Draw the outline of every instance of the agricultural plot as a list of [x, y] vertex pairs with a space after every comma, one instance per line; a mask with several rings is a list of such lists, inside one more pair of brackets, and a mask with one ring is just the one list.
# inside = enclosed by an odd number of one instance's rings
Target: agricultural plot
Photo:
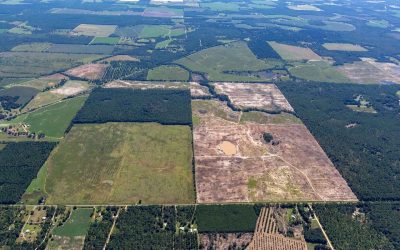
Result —
[[[17, 108], [22, 106], [29, 102], [39, 91], [37, 89], [29, 87], [21, 86], [16, 86], [9, 88], [0, 90], [0, 103], [3, 108], [7, 108], [4, 105], [6, 104], [3, 99], [3, 98], [12, 97], [16, 99], [11, 101], [14, 102], [16, 106], [11, 108]], [[8, 104], [10, 101], [7, 101]]]
[[163, 65], [148, 71], [147, 80], [154, 81], [154, 80], [171, 81], [187, 81], [189, 78], [189, 72], [186, 70], [178, 66], [174, 65]]
[[28, 131], [31, 133], [39, 134], [43, 134], [47, 137], [54, 138], [59, 138], [63, 137], [65, 132], [73, 118], [78, 111], [83, 105], [87, 97], [83, 96], [81, 97], [77, 97], [60, 102], [28, 113], [22, 114], [15, 118], [9, 121], [0, 122], [0, 127], [5, 126], [11, 126], [16, 130], [25, 132]]
[[54, 53], [26, 52], [4, 52], [0, 54], [0, 77], [17, 77], [22, 78], [35, 77], [43, 75], [49, 75], [53, 73], [77, 66], [83, 63], [87, 63], [102, 57], [98, 55], [76, 54]]
[[18, 45], [11, 50], [11, 51], [16, 52], [42, 52], [46, 50], [52, 46], [50, 43], [28, 43], [26, 44]]
[[[196, 181], [197, 201], [200, 203], [280, 201], [336, 201], [340, 200], [353, 201], [356, 197], [305, 126], [301, 124], [258, 124], [252, 123], [238, 124], [233, 117], [231, 121], [219, 118], [214, 115], [219, 110], [213, 111], [205, 110], [195, 104], [193, 112], [196, 119], [194, 130], [194, 150], [196, 165]], [[267, 144], [263, 137], [264, 133], [270, 133], [273, 137], [273, 141]]]
[[[258, 75], [248, 75], [248, 72], [259, 72], [281, 66], [281, 63], [277, 61], [266, 61], [258, 59], [251, 51], [245, 42], [235, 42], [228, 44], [222, 45], [203, 50], [181, 59], [177, 60], [176, 63], [184, 66], [195, 72], [201, 72], [206, 74], [207, 78], [211, 81], [263, 81], [268, 80]], [[246, 72], [246, 75], [240, 74]]]
[[147, 89], [143, 90], [130, 88], [131, 89], [115, 88], [97, 88], [91, 94], [83, 107], [78, 113], [74, 120], [74, 123], [93, 123], [116, 122], [156, 122], [169, 125], [191, 125], [190, 93], [188, 89]]
[[278, 43], [273, 41], [269, 41], [268, 43], [279, 55], [282, 59], [289, 61], [313, 60], [321, 61], [322, 59], [321, 57], [310, 49], [308, 48], [290, 45]]
[[137, 26], [124, 27], [118, 28], [115, 34], [121, 37], [126, 37], [135, 39], [137, 38], [142, 39], [162, 37], [176, 37], [185, 34], [185, 28], [175, 28], [174, 26], [170, 25], [135, 25]]
[[117, 25], [104, 25], [84, 24], [80, 24], [75, 28], [71, 31], [71, 35], [75, 35], [80, 36], [82, 35], [86, 36], [103, 37], [107, 37], [114, 33], [117, 27]]
[[93, 211], [93, 208], [78, 208], [71, 211], [71, 214], [64, 224], [56, 227], [52, 231], [53, 236], [47, 247], [49, 249], [80, 249], [83, 247], [85, 238], [91, 223], [91, 215]]
[[143, 11], [142, 16], [149, 17], [171, 18], [182, 18], [184, 17], [184, 13], [183, 9], [172, 8], [166, 7], [148, 7]]
[[47, 77], [43, 77], [31, 80], [20, 82], [10, 84], [12, 85], [5, 86], [7, 87], [18, 86], [25, 87], [34, 88], [40, 91], [42, 91], [48, 88], [52, 88], [58, 86], [63, 80], [67, 80], [69, 78], [65, 76], [60, 74], [58, 75], [52, 75]]
[[295, 111], [293, 109], [280, 91], [274, 84], [242, 83], [229, 83], [226, 82], [222, 83], [214, 83], [215, 88], [218, 93], [227, 95], [230, 100], [237, 108], [244, 109], [257, 109], [271, 111], [278, 111], [278, 112], [282, 110], [291, 112]]
[[252, 239], [253, 235], [252, 233], [215, 233], [211, 234], [201, 233], [199, 235], [199, 243], [200, 241], [199, 250], [214, 249], [231, 249], [236, 247], [240, 247], [240, 249], [244, 249], [248, 246]]
[[373, 84], [382, 83], [391, 83], [400, 84], [400, 66], [396, 64], [392, 63], [378, 62], [373, 59], [369, 58], [362, 58], [362, 61], [349, 64], [345, 64], [341, 66], [337, 66], [336, 69], [340, 72], [348, 77], [352, 82], [359, 83]]
[[88, 82], [82, 81], [67, 81], [64, 85], [58, 88], [52, 89], [48, 91], [38, 93], [23, 109], [23, 112], [32, 111], [41, 107], [49, 105], [54, 103], [59, 102], [65, 98], [75, 96], [89, 90], [91, 86], [90, 86]]
[[340, 43], [325, 43], [324, 42], [323, 47], [328, 50], [341, 51], [361, 52], [365, 52], [368, 51], [367, 49], [361, 46], [356, 44]]
[[287, 66], [287, 68], [291, 76], [301, 79], [311, 81], [319, 82], [342, 83], [347, 83], [351, 82], [351, 77], [350, 79], [344, 74], [339, 70], [328, 63], [323, 61], [309, 61], [307, 62], [295, 62]]
[[108, 63], [122, 61], [138, 61], [140, 60], [136, 58], [129, 55], [118, 55], [110, 57], [101, 60], [97, 63]]
[[118, 43], [120, 40], [120, 38], [118, 37], [96, 37], [89, 43], [92, 45], [113, 45], [118, 44]]
[[103, 76], [108, 66], [107, 64], [95, 64], [91, 63], [93, 64], [87, 64], [83, 65], [70, 69], [64, 73], [67, 75], [87, 80], [100, 80]]
[[47, 198], [47, 204], [134, 204], [139, 202], [147, 204], [193, 203], [195, 198], [192, 171], [192, 136], [189, 126], [168, 126], [152, 123], [107, 123], [96, 125], [75, 125], [48, 160], [44, 166], [47, 172], [45, 186], [40, 190]]

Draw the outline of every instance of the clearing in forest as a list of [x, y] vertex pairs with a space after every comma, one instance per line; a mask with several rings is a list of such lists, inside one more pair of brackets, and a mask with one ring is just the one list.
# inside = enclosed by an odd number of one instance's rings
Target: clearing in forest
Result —
[[108, 66], [107, 64], [84, 64], [86, 65], [79, 66], [71, 69], [65, 72], [67, 75], [84, 79], [89, 80], [98, 80], [102, 78]]
[[47, 197], [46, 204], [134, 204], [140, 202], [144, 204], [168, 204], [193, 203], [195, 199], [192, 170], [192, 134], [189, 126], [167, 125], [162, 125], [155, 123], [106, 123], [102, 124], [83, 124], [75, 125], [49, 158], [44, 167], [45, 177], [44, 185], [35, 191]]
[[[193, 111], [194, 137], [194, 150], [196, 166], [196, 180], [197, 202], [202, 203], [242, 202], [287, 201], [354, 201], [356, 197], [314, 138], [304, 125], [295, 121], [282, 119], [280, 124], [260, 124], [252, 121], [238, 123], [242, 115], [238, 112], [229, 111], [228, 108], [207, 108], [206, 101], [197, 101], [192, 104]], [[270, 133], [274, 139], [268, 143], [263, 139], [264, 133]]]
[[323, 59], [317, 54], [309, 48], [290, 45], [278, 43], [273, 41], [269, 41], [268, 44], [278, 53], [281, 58], [288, 61], [305, 60], [317, 60], [319, 61]]
[[230, 83], [224, 82], [222, 83], [214, 83], [217, 92], [223, 94], [227, 95], [233, 104], [237, 107], [243, 109], [249, 108], [253, 108], [265, 110], [270, 111], [278, 111], [283, 110], [293, 112], [294, 110], [275, 84], [264, 84], [254, 83], [250, 84], [242, 83]]
[[328, 50], [341, 51], [345, 51], [360, 52], [364, 52], [368, 51], [368, 50], [360, 45], [355, 44], [343, 43], [325, 43], [324, 42], [323, 47]]
[[107, 37], [111, 35], [116, 30], [117, 26], [118, 25], [105, 25], [85, 24], [81, 24], [71, 31], [72, 36], [73, 35], [82, 35], [86, 36], [103, 37]]

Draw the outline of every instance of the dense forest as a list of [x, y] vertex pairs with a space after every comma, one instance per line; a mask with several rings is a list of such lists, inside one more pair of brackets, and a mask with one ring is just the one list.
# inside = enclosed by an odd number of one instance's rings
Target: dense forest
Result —
[[[397, 177], [400, 173], [400, 140], [399, 114], [400, 108], [396, 92], [400, 88], [396, 86], [328, 84], [322, 83], [310, 83], [306, 84], [296, 83], [283, 83], [278, 85], [294, 108], [296, 112], [319, 142], [327, 154], [346, 180], [359, 199], [364, 200], [400, 200], [400, 181]], [[344, 105], [358, 96], [361, 95], [368, 100], [377, 113], [356, 112]]]
[[56, 143], [46, 142], [21, 142], [17, 143], [8, 143], [3, 150], [0, 151], [0, 203], [5, 204], [12, 204], [18, 202], [33, 178], [35, 178], [40, 168], [44, 163], [52, 150], [55, 147]]
[[[108, 248], [109, 249], [193, 249], [197, 249], [197, 234], [194, 232], [188, 232], [188, 228], [183, 229], [179, 228], [176, 228], [177, 219], [177, 211], [174, 206], [154, 206], [142, 207], [130, 207], [126, 210], [122, 211], [116, 223], [116, 233], [112, 235]], [[179, 215], [180, 218], [191, 217], [188, 215]], [[180, 210], [180, 213], [189, 212], [192, 210]]]
[[[348, 205], [332, 204], [329, 205], [315, 204], [314, 209], [325, 229], [335, 249], [342, 250], [352, 249], [356, 250], [375, 249], [396, 249], [384, 234], [374, 228], [374, 222], [369, 220], [368, 215], [358, 212], [356, 205], [352, 204]], [[386, 219], [388, 219], [389, 214], [386, 214]]]
[[113, 223], [113, 217], [116, 213], [117, 208], [113, 207], [108, 207], [103, 211], [101, 211], [101, 219], [96, 221], [92, 223], [85, 238], [84, 247], [85, 250], [93, 249], [94, 250], [103, 248], [105, 244]]
[[162, 124], [177, 125], [191, 125], [191, 103], [189, 90], [157, 89], [140, 90], [138, 89], [125, 89], [97, 88], [91, 94], [83, 107], [78, 113], [74, 119], [74, 123], [93, 123], [116, 122], [157, 122]]

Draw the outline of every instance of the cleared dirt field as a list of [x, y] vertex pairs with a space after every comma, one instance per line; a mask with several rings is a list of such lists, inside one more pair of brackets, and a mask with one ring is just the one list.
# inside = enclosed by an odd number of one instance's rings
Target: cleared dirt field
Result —
[[192, 138], [190, 126], [168, 126], [152, 123], [107, 123], [92, 125], [75, 125], [49, 158], [44, 167], [47, 171], [44, 192], [48, 198], [47, 204], [134, 204], [140, 201], [145, 204], [170, 204], [193, 203], [195, 199], [192, 171]]
[[73, 68], [65, 72], [67, 75], [89, 80], [97, 80], [102, 78], [108, 65], [104, 64], [87, 64], [85, 65], [79, 66], [75, 68]]
[[282, 235], [277, 234], [259, 233], [255, 233], [252, 241], [246, 249], [249, 250], [289, 250], [287, 249], [294, 250], [307, 250], [307, 245], [305, 241], [298, 240], [291, 238], [282, 236]]
[[109, 63], [113, 61], [138, 61], [140, 60], [136, 58], [128, 55], [118, 55], [114, 56], [104, 59], [98, 62], [101, 63], [105, 63], [103, 62]]
[[308, 48], [290, 45], [283, 44], [272, 41], [269, 41], [268, 44], [280, 55], [282, 59], [290, 61], [297, 60], [322, 60], [322, 58], [317, 54], [315, 52]]
[[113, 33], [114, 33], [117, 27], [117, 25], [103, 25], [85, 24], [81, 24], [71, 31], [71, 35], [81, 35], [99, 37], [107, 37]]
[[222, 233], [220, 234], [200, 234], [199, 237], [200, 245], [199, 249], [212, 249], [219, 250], [232, 249], [230, 248], [235, 249], [234, 246], [241, 247], [243, 247], [240, 249], [243, 249], [251, 242], [253, 235], [252, 233]]
[[[304, 125], [291, 123], [285, 124], [262, 124], [250, 123], [238, 124], [235, 116], [231, 114], [226, 117], [233, 117], [230, 121], [222, 118], [221, 111], [201, 108], [205, 105], [192, 105], [194, 117], [194, 150], [196, 166], [196, 178], [197, 201], [201, 203], [241, 202], [282, 201], [342, 201], [356, 200], [355, 196], [344, 180], [311, 134]], [[278, 145], [266, 144], [262, 138], [264, 131], [272, 134]]]
[[341, 51], [347, 51], [358, 52], [362, 52], [369, 51], [363, 47], [359, 45], [346, 43], [325, 43], [324, 42], [323, 47], [328, 50]]
[[191, 96], [193, 97], [208, 96], [212, 95], [209, 92], [208, 88], [204, 86], [202, 86], [198, 83], [194, 82], [190, 82], [190, 88]]
[[150, 82], [142, 81], [135, 81], [119, 80], [115, 80], [113, 81], [108, 83], [103, 87], [108, 88], [125, 88], [146, 89], [162, 88], [173, 89], [187, 89], [188, 87], [188, 83], [182, 82], [156, 82], [148, 81]]
[[353, 64], [345, 64], [341, 66], [335, 68], [354, 82], [359, 83], [393, 83], [400, 84], [400, 66], [393, 63], [376, 62], [373, 58], [362, 58], [362, 61], [351, 63]]
[[294, 111], [293, 109], [276, 85], [272, 84], [241, 83], [229, 83], [225, 82], [223, 83], [215, 83], [214, 85], [218, 93], [226, 94], [235, 106], [242, 109], [249, 108], [256, 108], [266, 110], [277, 110]]

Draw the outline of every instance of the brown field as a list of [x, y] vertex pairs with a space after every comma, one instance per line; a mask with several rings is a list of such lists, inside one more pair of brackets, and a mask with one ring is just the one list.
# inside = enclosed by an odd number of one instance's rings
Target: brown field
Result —
[[81, 35], [99, 37], [107, 37], [113, 33], [114, 33], [117, 27], [117, 25], [103, 25], [85, 24], [80, 24], [75, 28], [71, 31], [71, 35]]
[[[195, 154], [197, 202], [202, 203], [242, 202], [285, 201], [351, 201], [356, 200], [355, 196], [344, 180], [311, 134], [303, 124], [290, 123], [274, 124], [238, 123], [241, 115], [235, 116], [217, 109], [204, 109], [199, 103], [193, 104], [194, 124], [194, 150]], [[264, 132], [271, 133], [279, 145], [266, 144], [261, 137]], [[228, 120], [220, 117], [224, 116], [229, 117]]]
[[98, 80], [102, 78], [108, 66], [105, 64], [86, 64], [71, 69], [65, 72], [68, 75], [88, 80]]
[[268, 44], [280, 55], [282, 59], [287, 60], [317, 60], [319, 61], [323, 59], [317, 54], [315, 52], [308, 48], [290, 45], [283, 44], [272, 41], [269, 41]]
[[354, 82], [359, 83], [383, 83], [388, 82], [393, 83], [400, 84], [400, 66], [396, 64], [392, 63], [377, 62], [373, 59], [369, 58], [362, 58], [362, 61], [351, 63], [353, 64], [345, 64], [336, 68], [340, 72], [345, 75]]
[[226, 94], [235, 106], [239, 108], [256, 108], [266, 110], [282, 110], [289, 111], [293, 112], [294, 110], [281, 92], [276, 85], [272, 84], [250, 83], [215, 83], [214, 85], [218, 93]]
[[101, 63], [109, 63], [115, 61], [138, 61], [140, 60], [136, 58], [128, 55], [118, 55], [114, 56], [104, 59], [98, 62]]
[[119, 80], [115, 80], [113, 81], [105, 84], [104, 88], [125, 88], [146, 89], [162, 88], [173, 89], [186, 89], [188, 88], [188, 84], [184, 82], [163, 82], [143, 81], [137, 81]]
[[201, 234], [199, 235], [200, 247], [199, 249], [213, 249], [218, 250], [233, 249], [237, 249], [232, 246], [236, 245], [238, 247], [243, 247], [240, 249], [244, 249], [247, 245], [248, 246], [252, 239], [253, 235], [252, 233], [226, 233], [220, 234], [216, 233], [218, 234]]
[[246, 249], [249, 250], [307, 250], [307, 245], [305, 241], [293, 239], [294, 238], [285, 237], [282, 235], [276, 234], [260, 233], [256, 233], [254, 236], [252, 241]]
[[204, 86], [201, 86], [199, 83], [195, 82], [190, 82], [190, 88], [191, 96], [193, 97], [210, 96], [211, 94], [209, 92], [208, 88]]
[[358, 52], [362, 52], [369, 51], [363, 47], [359, 45], [346, 43], [325, 43], [324, 42], [323, 47], [328, 50], [341, 51], [347, 51]]

